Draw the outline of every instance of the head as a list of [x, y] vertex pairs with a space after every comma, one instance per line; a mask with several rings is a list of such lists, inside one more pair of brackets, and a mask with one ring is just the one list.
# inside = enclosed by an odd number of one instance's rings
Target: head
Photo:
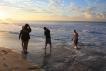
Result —
[[46, 26], [45, 28], [44, 26], [44, 30], [47, 30]]
[[76, 30], [74, 28], [74, 33], [76, 33]]
[[29, 26], [29, 24], [25, 24], [24, 28], [28, 28]]
[[28, 25], [30, 24], [25, 24], [26, 27], [30, 26]]

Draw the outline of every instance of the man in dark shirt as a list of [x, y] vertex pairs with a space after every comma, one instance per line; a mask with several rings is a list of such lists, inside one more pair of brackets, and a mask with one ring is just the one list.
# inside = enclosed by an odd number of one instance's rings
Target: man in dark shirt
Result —
[[50, 53], [51, 51], [51, 46], [52, 48], [51, 43], [51, 39], [50, 30], [48, 28], [44, 27], [44, 31], [45, 41], [45, 51], [48, 43], [50, 46]]

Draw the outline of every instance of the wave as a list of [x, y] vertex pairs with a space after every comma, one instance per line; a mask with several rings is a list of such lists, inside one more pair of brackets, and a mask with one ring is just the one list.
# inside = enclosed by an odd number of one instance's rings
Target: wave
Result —
[[106, 35], [106, 33], [94, 31], [90, 31], [89, 33], [94, 34], [101, 34]]

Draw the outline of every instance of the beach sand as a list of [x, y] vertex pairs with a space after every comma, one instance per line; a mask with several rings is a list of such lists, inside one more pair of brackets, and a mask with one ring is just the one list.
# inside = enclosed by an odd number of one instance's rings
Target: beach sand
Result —
[[36, 65], [33, 65], [22, 56], [22, 55], [15, 52], [10, 49], [6, 48], [0, 47], [0, 71], [41, 71], [40, 67]]

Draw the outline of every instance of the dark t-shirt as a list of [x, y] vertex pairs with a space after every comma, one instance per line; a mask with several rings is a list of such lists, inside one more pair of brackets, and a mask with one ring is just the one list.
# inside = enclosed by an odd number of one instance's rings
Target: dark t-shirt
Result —
[[46, 38], [51, 38], [50, 34], [50, 30], [46, 29], [48, 30], [45, 30], [44, 34]]
[[30, 39], [30, 36], [28, 31], [26, 30], [21, 30], [21, 40], [26, 41]]

